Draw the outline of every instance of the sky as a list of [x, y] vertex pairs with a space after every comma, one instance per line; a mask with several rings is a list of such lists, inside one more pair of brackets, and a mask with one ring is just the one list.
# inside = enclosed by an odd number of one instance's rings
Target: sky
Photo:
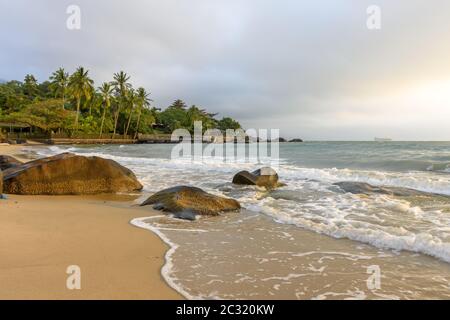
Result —
[[[87, 67], [98, 86], [104, 81], [110, 81], [114, 73], [123, 70], [128, 73], [134, 86], [142, 86], [152, 93], [155, 106], [164, 108], [177, 98], [205, 109], [238, 119], [245, 128], [280, 129], [280, 135], [287, 138], [301, 138], [309, 140], [371, 140], [375, 137], [388, 137], [398, 140], [450, 140], [450, 0], [318, 0], [314, 1], [288, 0], [273, 1], [259, 0], [127, 0], [57, 0], [0, 0], [0, 80], [22, 79], [28, 73], [34, 74], [40, 82], [46, 80], [53, 71], [62, 66], [71, 73], [80, 65]], [[66, 11], [69, 5], [77, 5], [81, 11], [80, 29], [68, 29], [66, 23], [70, 15]], [[367, 8], [373, 4], [380, 8], [380, 29], [369, 29]]]

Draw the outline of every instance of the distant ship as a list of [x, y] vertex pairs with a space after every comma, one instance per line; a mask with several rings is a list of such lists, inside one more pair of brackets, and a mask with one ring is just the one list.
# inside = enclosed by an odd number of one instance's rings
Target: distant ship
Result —
[[383, 142], [392, 141], [392, 139], [390, 138], [379, 138], [375, 137], [374, 140], [374, 141], [379, 142]]

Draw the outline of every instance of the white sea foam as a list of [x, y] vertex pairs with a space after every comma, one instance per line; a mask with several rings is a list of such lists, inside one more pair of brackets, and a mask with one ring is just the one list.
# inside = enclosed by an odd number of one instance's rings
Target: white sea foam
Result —
[[169, 250], [165, 253], [165, 263], [161, 270], [161, 273], [167, 284], [182, 295], [187, 299], [198, 299], [198, 297], [193, 296], [187, 292], [184, 288], [177, 283], [178, 279], [172, 276], [174, 264], [173, 266], [172, 256], [178, 248], [178, 244], [173, 243], [160, 229], [155, 227], [150, 224], [145, 222], [149, 220], [162, 217], [163, 216], [152, 216], [148, 217], [136, 218], [130, 221], [131, 224], [137, 227], [143, 228], [151, 231], [157, 235], [169, 246]]
[[[318, 204], [300, 205], [295, 205], [290, 208], [285, 207], [281, 210], [276, 210], [270, 204], [270, 198], [258, 204], [251, 205], [251, 210], [258, 211], [273, 217], [277, 222], [291, 224], [310, 230], [337, 238], [346, 238], [370, 244], [380, 248], [385, 248], [423, 253], [450, 262], [450, 238], [444, 227], [450, 223], [450, 217], [434, 212], [435, 218], [432, 211], [427, 219], [422, 219], [420, 208], [410, 208], [404, 202], [397, 206], [389, 204], [382, 208], [372, 205], [366, 209], [368, 213], [379, 208], [377, 214], [386, 218], [381, 225], [376, 219], [367, 219], [367, 214], [362, 213], [362, 220], [357, 213], [365, 206], [349, 205], [343, 200], [339, 203], [328, 203], [324, 201]], [[387, 223], [391, 219], [398, 219], [395, 212], [406, 214], [402, 218], [406, 227], [395, 225], [395, 222]]]
[[[278, 171], [280, 176], [287, 182], [295, 186], [300, 186], [304, 180], [320, 181], [323, 184], [329, 184], [342, 181], [362, 182], [377, 186], [386, 186], [401, 187], [431, 193], [450, 195], [450, 177], [446, 175], [430, 172], [420, 172], [416, 171], [402, 172], [388, 172], [372, 170], [361, 170], [329, 168], [322, 169], [314, 168], [306, 168], [290, 165], [281, 165]], [[47, 149], [41, 149], [40, 153], [43, 155], [56, 154], [62, 152], [81, 152], [86, 155], [91, 156], [100, 156], [112, 159], [126, 165], [133, 167], [144, 175], [151, 173], [151, 166], [158, 167], [162, 175], [168, 174], [163, 170], [176, 170], [204, 172], [219, 173], [234, 173], [238, 170], [251, 170], [255, 168], [255, 163], [224, 162], [213, 157], [195, 162], [189, 158], [183, 159], [170, 160], [163, 158], [147, 158], [137, 154], [133, 156], [113, 155], [103, 151], [94, 149], [88, 149], [75, 147], [65, 148], [57, 146], [52, 146]], [[442, 171], [450, 171], [449, 167]], [[188, 173], [185, 178], [190, 178]], [[91, 152], [85, 152], [91, 150]]]
[[[340, 193], [337, 187], [333, 187], [333, 183], [343, 181], [365, 182], [377, 186], [391, 186], [408, 188], [425, 192], [450, 195], [450, 176], [433, 172], [390, 172], [386, 171], [327, 168], [305, 168], [294, 165], [282, 164], [278, 170], [280, 179], [289, 185], [276, 191], [268, 197], [266, 192], [250, 187], [241, 187], [236, 191], [229, 185], [232, 175], [239, 170], [252, 170], [256, 165], [249, 163], [226, 163], [212, 159], [202, 162], [193, 162], [188, 159], [171, 160], [160, 158], [149, 158], [136, 153], [122, 151], [119, 155], [100, 148], [59, 147], [53, 146], [40, 152], [45, 155], [67, 151], [110, 158], [132, 169], [143, 184], [146, 191], [153, 192], [178, 184], [189, 184], [199, 186], [211, 192], [237, 198], [247, 209], [266, 214], [278, 222], [292, 224], [315, 232], [324, 234], [337, 238], [346, 238], [370, 244], [379, 247], [423, 253], [450, 262], [450, 236], [446, 226], [450, 225], [450, 216], [441, 210], [422, 208], [407, 201], [383, 195], [360, 196]], [[130, 147], [117, 148], [123, 150]]]

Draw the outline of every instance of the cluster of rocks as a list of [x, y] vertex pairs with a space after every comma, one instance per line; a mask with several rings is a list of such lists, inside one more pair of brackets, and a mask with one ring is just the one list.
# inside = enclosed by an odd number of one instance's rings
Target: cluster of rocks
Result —
[[[66, 153], [23, 163], [10, 156], [0, 156], [0, 193], [27, 195], [82, 195], [139, 191], [143, 188], [132, 171], [112, 160], [98, 157], [90, 157]], [[154, 209], [172, 213], [175, 217], [192, 220], [197, 215], [207, 215], [214, 216], [224, 212], [235, 211], [242, 208], [237, 200], [208, 193], [199, 188], [190, 186], [177, 186], [157, 192], [144, 201], [141, 206], [152, 205]], [[242, 185], [252, 185], [265, 188], [269, 190], [281, 185], [278, 180], [278, 174], [271, 168], [265, 167], [252, 172], [242, 171], [237, 173], [233, 178], [233, 184]]]
[[[194, 220], [196, 215], [209, 215], [213, 216], [218, 215], [223, 212], [235, 211], [240, 209], [240, 205], [238, 201], [228, 198], [211, 194], [206, 192], [199, 188], [188, 186], [177, 186], [159, 191], [151, 196], [141, 204], [141, 206], [152, 205], [154, 209], [173, 213], [175, 217], [185, 219]], [[269, 190], [282, 185], [278, 180], [278, 174], [271, 167], [264, 167], [253, 172], [243, 171], [237, 173], [233, 178], [233, 184], [244, 185], [254, 185], [259, 187], [263, 187]]]

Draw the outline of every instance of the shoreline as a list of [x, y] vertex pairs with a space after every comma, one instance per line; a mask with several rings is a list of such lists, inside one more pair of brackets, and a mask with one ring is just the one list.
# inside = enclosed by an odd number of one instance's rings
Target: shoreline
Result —
[[[0, 299], [184, 299], [163, 278], [161, 270], [166, 263], [165, 257], [170, 247], [154, 233], [135, 226], [130, 222], [134, 219], [158, 214], [151, 209], [133, 206], [134, 196], [107, 195], [89, 196], [39, 196], [7, 195], [7, 200], [0, 200]], [[69, 265], [78, 265], [81, 270], [81, 290], [68, 290], [65, 284], [69, 276], [66, 272]], [[31, 160], [20, 150], [31, 145], [0, 145], [0, 154], [12, 156], [22, 161]]]
[[165, 257], [165, 262], [161, 269], [161, 275], [169, 286], [186, 299], [195, 299], [188, 292], [184, 290], [182, 286], [175, 284], [174, 280], [170, 275], [170, 271], [173, 266], [173, 261], [172, 257], [176, 251], [179, 246], [171, 241], [167, 236], [158, 229], [153, 227], [149, 224], [144, 222], [153, 218], [157, 218], [162, 216], [156, 212], [153, 216], [133, 218], [130, 222], [130, 224], [138, 228], [149, 231], [155, 235], [168, 246], [168, 250], [166, 250]]

